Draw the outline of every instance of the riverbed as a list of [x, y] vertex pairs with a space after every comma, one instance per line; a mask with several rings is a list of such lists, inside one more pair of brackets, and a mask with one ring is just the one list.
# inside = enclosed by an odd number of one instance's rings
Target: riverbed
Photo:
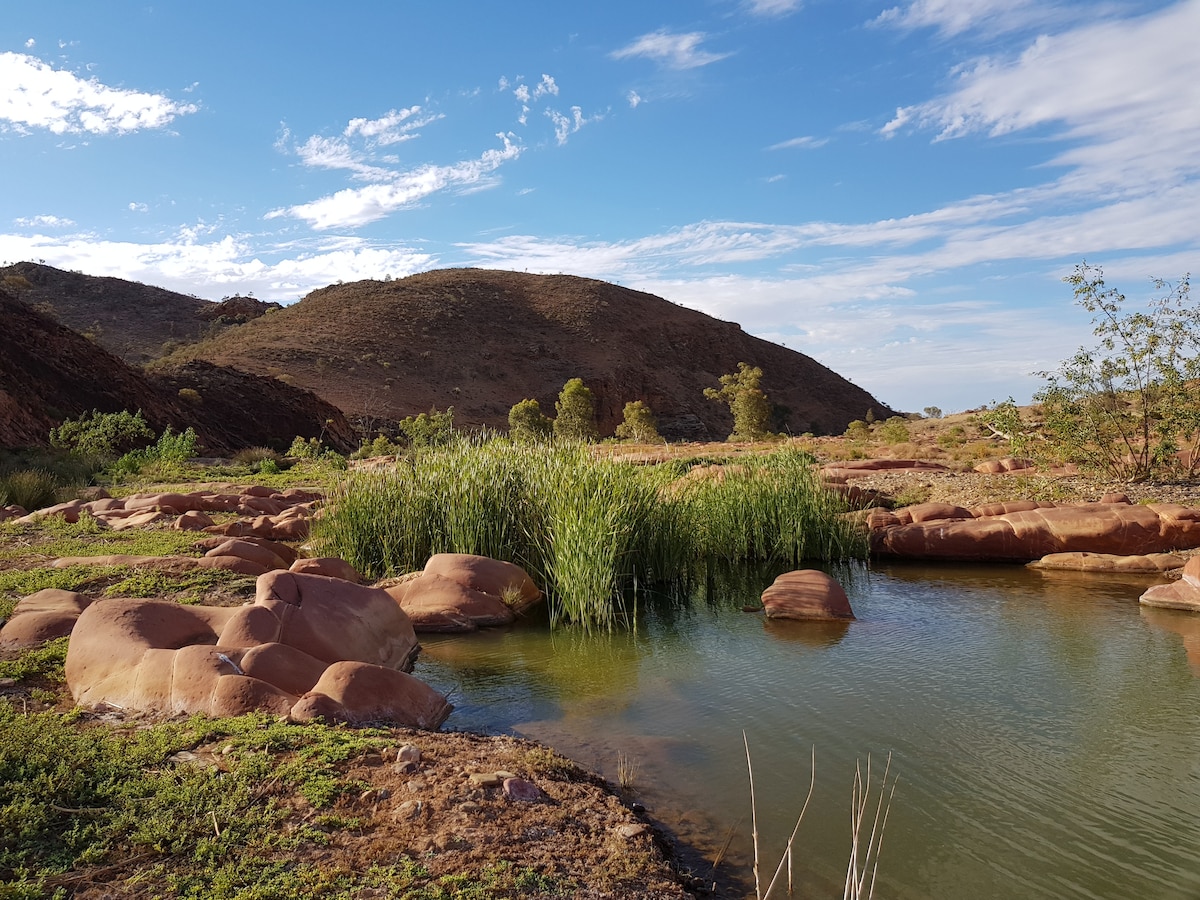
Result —
[[756, 604], [770, 572], [724, 573], [696, 579], [684, 596], [639, 595], [636, 628], [613, 633], [550, 632], [541, 621], [464, 636], [427, 636], [416, 674], [448, 694], [456, 707], [446, 728], [521, 735], [541, 741], [616, 780], [624, 776], [635, 799], [699, 852], [689, 863], [700, 876], [732, 831], [730, 849], [712, 876], [727, 897], [751, 889], [751, 814], [743, 733], [751, 748], [763, 869], [773, 869], [808, 790], [811, 753], [816, 752], [816, 788], [795, 843], [794, 875], [801, 896], [840, 896], [850, 849], [850, 801], [856, 765], [878, 786], [886, 764], [897, 779], [879, 860], [877, 898], [1196, 898], [1200, 890], [1200, 615], [1139, 608], [1137, 598], [1152, 580], [1026, 570], [1020, 566], [876, 565], [837, 570], [859, 619], [844, 625], [768, 621], [742, 607]]

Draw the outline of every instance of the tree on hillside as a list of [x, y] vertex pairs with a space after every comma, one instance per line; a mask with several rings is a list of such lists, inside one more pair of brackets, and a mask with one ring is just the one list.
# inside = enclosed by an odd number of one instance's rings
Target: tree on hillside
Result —
[[721, 389], [707, 388], [703, 392], [706, 398], [727, 403], [734, 418], [734, 429], [728, 440], [735, 441], [754, 441], [769, 437], [768, 427], [771, 411], [769, 400], [760, 385], [763, 373], [760, 367], [752, 367], [744, 362], [738, 362], [738, 372], [720, 376]]
[[642, 399], [626, 403], [623, 410], [623, 421], [616, 430], [616, 437], [623, 440], [629, 440], [641, 443], [657, 443], [663, 440], [657, 430], [655, 417], [649, 406]]
[[508, 416], [510, 437], [516, 442], [527, 443], [547, 442], [553, 435], [553, 421], [543, 414], [538, 401], [534, 399], [524, 399], [511, 408]]
[[580, 378], [574, 378], [566, 382], [555, 405], [556, 413], [553, 429], [556, 438], [575, 441], [588, 441], [593, 440], [599, 435], [595, 418], [595, 399], [592, 391], [586, 387]]

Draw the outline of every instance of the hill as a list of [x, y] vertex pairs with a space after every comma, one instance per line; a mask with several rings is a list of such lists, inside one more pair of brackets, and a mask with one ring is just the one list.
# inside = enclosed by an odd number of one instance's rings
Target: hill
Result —
[[140, 409], [155, 432], [169, 425], [178, 431], [192, 425], [208, 453], [227, 453], [247, 446], [264, 445], [284, 449], [295, 435], [310, 437], [323, 435], [328, 444], [346, 451], [357, 446], [354, 431], [339, 410], [310, 393], [280, 382], [199, 361], [149, 375], [0, 289], [0, 443], [0, 449], [47, 445], [49, 428], [94, 409], [103, 412]]
[[364, 281], [321, 288], [291, 306], [178, 352], [169, 359], [197, 358], [251, 372], [278, 377], [314, 391], [372, 430], [377, 422], [453, 405], [457, 425], [506, 428], [509, 408], [524, 398], [536, 398], [550, 415], [559, 390], [568, 379], [579, 376], [596, 394], [601, 434], [612, 434], [628, 400], [644, 399], [658, 416], [660, 431], [670, 439], [722, 439], [733, 429], [727, 407], [701, 394], [742, 361], [763, 368], [763, 388], [775, 405], [774, 429], [794, 433], [837, 433], [872, 409], [878, 419], [894, 413], [869, 394], [809, 357], [744, 333], [741, 328], [647, 294], [593, 279], [470, 269], [430, 271], [392, 282]]
[[14, 297], [86, 337], [135, 366], [163, 355], [178, 344], [193, 342], [216, 333], [228, 326], [243, 323], [280, 306], [246, 297], [232, 297], [218, 303], [148, 285], [116, 278], [91, 276], [24, 261], [0, 269], [0, 284]]

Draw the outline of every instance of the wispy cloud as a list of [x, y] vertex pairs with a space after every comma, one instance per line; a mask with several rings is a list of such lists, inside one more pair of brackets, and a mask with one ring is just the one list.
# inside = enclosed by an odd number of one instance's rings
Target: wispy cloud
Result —
[[235, 289], [241, 292], [252, 291], [262, 299], [290, 302], [315, 289], [339, 281], [405, 276], [437, 265], [436, 257], [404, 247], [378, 247], [360, 239], [341, 237], [314, 242], [271, 247], [245, 236], [226, 235], [216, 240], [200, 240], [197, 235], [211, 230], [206, 226], [181, 228], [177, 234], [156, 244], [101, 240], [93, 236], [80, 236], [62, 240], [42, 236], [0, 235], [0, 259], [42, 259], [56, 267], [140, 281], [184, 292], [199, 292], [215, 298]]
[[798, 10], [802, 5], [802, 0], [745, 0], [744, 6], [751, 15], [772, 18], [788, 15]]
[[[981, 30], [993, 35], [1063, 20], [1066, 14], [1060, 4], [1034, 0], [915, 0], [907, 5], [888, 8], [871, 21], [873, 25], [895, 27], [906, 31], [928, 28], [936, 29], [943, 37], [952, 37], [971, 30]], [[1093, 7], [1089, 12], [1096, 13]]]
[[345, 227], [357, 227], [380, 219], [397, 210], [410, 206], [435, 193], [449, 189], [467, 190], [481, 185], [484, 180], [506, 162], [517, 158], [523, 149], [509, 133], [498, 133], [502, 148], [485, 150], [479, 158], [446, 165], [429, 164], [402, 171], [379, 170], [375, 177], [378, 182], [359, 188], [345, 189], [310, 202], [272, 211], [265, 216], [269, 219], [287, 216], [301, 219], [317, 230]]
[[768, 150], [795, 149], [817, 149], [824, 146], [829, 143], [829, 138], [818, 138], [810, 136], [802, 136], [780, 142], [767, 147]]
[[145, 213], [149, 211], [149, 205], [143, 202], [132, 201], [128, 203], [128, 210], [132, 212]]
[[1195, 55], [1195, 35], [1200, 33], [1200, 1], [1187, 0], [1148, 15], [1117, 21], [1101, 21], [1055, 35], [1041, 35], [1014, 58], [981, 58], [962, 70], [956, 88], [944, 96], [901, 109], [881, 130], [888, 137], [908, 129], [932, 129], [941, 141], [980, 132], [993, 137], [1042, 127], [1069, 146], [1050, 162], [1071, 168], [1062, 186], [1082, 194], [1102, 188], [1140, 193], [1200, 173], [1200, 126], [1189, 112], [1200, 108], [1200, 81], [1187, 61]]
[[728, 57], [730, 53], [715, 53], [704, 50], [700, 46], [707, 36], [701, 32], [673, 33], [664, 29], [640, 36], [628, 45], [609, 54], [613, 59], [648, 58], [669, 68], [683, 70], [705, 66]]
[[556, 143], [561, 146], [567, 143], [568, 136], [577, 132], [586, 124], [603, 119], [603, 114], [598, 114], [588, 118], [583, 115], [581, 107], [572, 106], [569, 116], [552, 109], [546, 109], [546, 115], [553, 121]]
[[71, 227], [76, 224], [73, 220], [52, 215], [36, 215], [31, 217], [21, 217], [13, 220], [14, 224], [19, 227], [30, 228], [56, 228]]
[[53, 133], [125, 134], [145, 129], [162, 128], [180, 116], [197, 112], [197, 105], [176, 102], [163, 95], [106, 86], [95, 80], [83, 79], [68, 71], [56, 69], [35, 57], [20, 53], [0, 52], [0, 129], [25, 134], [42, 128]]
[[631, 90], [627, 92], [626, 97], [630, 108], [637, 108], [643, 101], [643, 99], [636, 90]]

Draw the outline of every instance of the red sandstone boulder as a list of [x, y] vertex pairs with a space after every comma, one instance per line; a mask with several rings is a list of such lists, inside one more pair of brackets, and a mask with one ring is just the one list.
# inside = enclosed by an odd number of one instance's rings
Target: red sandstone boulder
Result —
[[70, 634], [79, 616], [91, 602], [89, 598], [74, 592], [57, 589], [43, 589], [17, 602], [9, 619], [0, 630], [0, 648], [18, 649], [36, 646], [50, 640]]
[[231, 539], [206, 552], [205, 557], [229, 556], [238, 557], [258, 564], [266, 571], [277, 569], [288, 569], [288, 564], [268, 547], [256, 542], [251, 542], [235, 539]]
[[1032, 460], [1013, 457], [1007, 457], [983, 462], [974, 467], [974, 471], [984, 474], [1004, 474], [1035, 469], [1036, 465]]
[[1182, 580], [1169, 584], [1151, 586], [1140, 596], [1140, 603], [1144, 606], [1193, 612], [1200, 612], [1200, 588]]
[[289, 570], [295, 572], [305, 574], [312, 574], [341, 579], [356, 584], [361, 584], [364, 580], [354, 567], [344, 560], [334, 557], [324, 557], [322, 558], [311, 558], [297, 559], [290, 565]]
[[542, 598], [542, 593], [533, 582], [523, 568], [513, 563], [470, 554], [441, 553], [430, 557], [424, 570], [428, 574], [440, 575], [471, 589], [500, 599], [515, 612], [519, 614]]
[[50, 562], [50, 567], [59, 568], [80, 565], [105, 566], [128, 566], [138, 568], [151, 568], [167, 570], [183, 570], [197, 566], [200, 561], [194, 557], [176, 556], [140, 556], [116, 554], [103, 556], [65, 557], [56, 559]]
[[416, 577], [386, 589], [412, 621], [414, 629], [420, 633], [449, 633], [474, 631], [481, 627], [508, 625], [515, 619], [514, 611], [497, 596], [473, 589], [442, 575], [426, 571]]
[[826, 574], [817, 570], [800, 570], [781, 574], [761, 595], [767, 618], [779, 618], [822, 621], [839, 620], [851, 620], [855, 618], [844, 590], [836, 581]]
[[1124, 556], [1120, 555], [1084, 552], [1053, 553], [1028, 564], [1028, 568], [1044, 570], [1057, 570], [1093, 572], [1112, 574], [1160, 574], [1183, 568], [1186, 559], [1175, 554], [1159, 553]]
[[1141, 506], [1096, 503], [1033, 509], [967, 519], [934, 519], [906, 524], [885, 524], [870, 531], [871, 550], [875, 555], [930, 559], [1029, 561], [1054, 553], [1078, 551], [1124, 555], [1160, 553], [1200, 546], [1200, 511], [1169, 504]]
[[411, 675], [385, 667], [356, 662], [340, 662], [328, 667], [312, 690], [304, 695], [292, 709], [290, 715], [293, 721], [306, 722], [318, 717], [331, 721], [358, 724], [385, 722], [430, 730], [438, 729], [453, 709], [442, 695]]
[[926, 472], [947, 472], [952, 470], [941, 464], [921, 460], [901, 459], [865, 459], [859, 460], [840, 461], [823, 466], [821, 470], [823, 477], [832, 480], [840, 479], [845, 480], [885, 472], [900, 474], [918, 474]]
[[443, 697], [407, 674], [418, 649], [410, 622], [385, 591], [320, 576], [276, 571], [260, 577], [255, 604], [238, 608], [188, 606], [155, 600], [99, 600], [81, 612], [72, 636], [66, 663], [67, 683], [77, 702], [84, 706], [108, 705], [166, 715], [193, 713], [232, 716], [259, 709], [305, 722], [319, 716], [338, 722], [386, 721], [421, 728], [438, 728], [451, 709]]
[[173, 524], [173, 528], [180, 530], [200, 531], [215, 524], [213, 519], [205, 513], [199, 510], [190, 510], [181, 514]]

